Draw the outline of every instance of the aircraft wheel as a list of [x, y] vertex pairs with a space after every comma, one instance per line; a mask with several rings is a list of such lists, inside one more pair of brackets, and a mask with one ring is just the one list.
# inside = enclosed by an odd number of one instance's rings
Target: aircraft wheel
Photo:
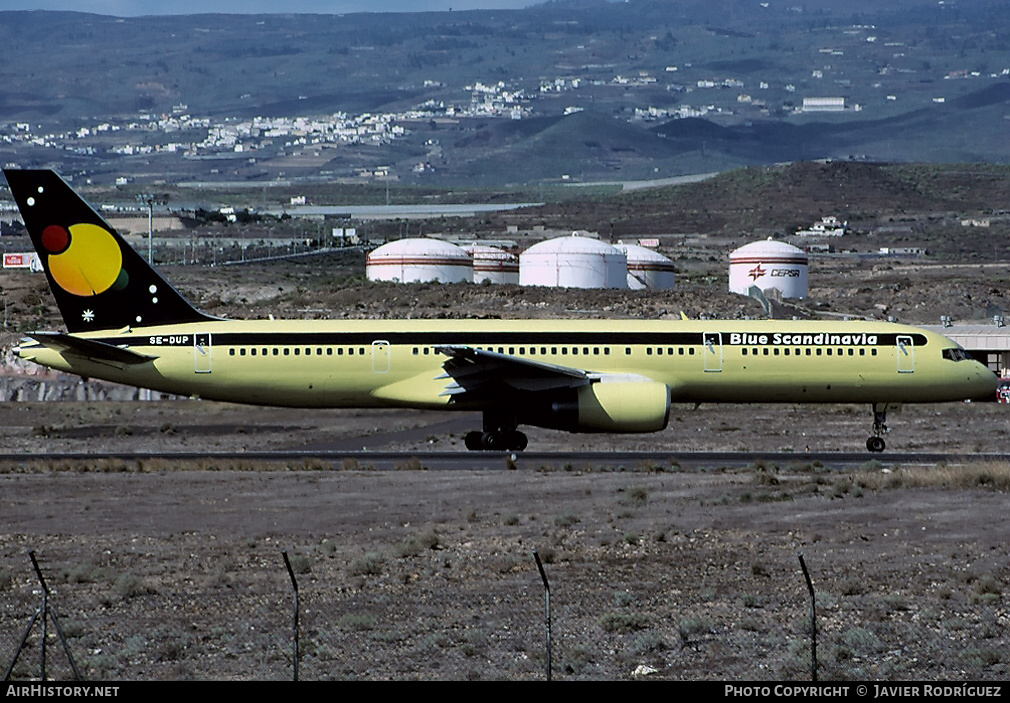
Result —
[[482, 449], [489, 451], [502, 451], [506, 449], [506, 439], [503, 433], [496, 431], [484, 432], [481, 439]]
[[508, 444], [508, 449], [514, 451], [522, 451], [528, 446], [528, 438], [524, 433], [517, 431], [513, 431], [509, 433]]
[[885, 442], [883, 438], [878, 436], [872, 436], [866, 440], [866, 447], [868, 451], [878, 453], [884, 451], [885, 446]]
[[466, 434], [464, 440], [465, 447], [469, 450], [474, 451], [483, 449], [482, 439], [483, 433], [479, 431], [471, 431]]

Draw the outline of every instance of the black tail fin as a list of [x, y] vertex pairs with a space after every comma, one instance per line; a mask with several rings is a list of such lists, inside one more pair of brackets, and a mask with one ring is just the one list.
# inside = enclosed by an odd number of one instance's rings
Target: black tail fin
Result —
[[52, 291], [69, 332], [76, 332], [191, 322], [214, 319], [196, 310], [176, 291], [97, 213], [55, 173], [49, 170], [4, 170], [5, 176], [46, 274]]

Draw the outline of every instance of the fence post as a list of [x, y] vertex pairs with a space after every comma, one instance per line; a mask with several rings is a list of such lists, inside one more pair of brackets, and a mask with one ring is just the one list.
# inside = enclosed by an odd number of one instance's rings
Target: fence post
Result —
[[83, 680], [73, 658], [61, 626], [55, 612], [48, 606], [48, 588], [36, 558], [34, 550], [29, 550], [29, 556], [41, 586], [42, 594], [42, 603], [36, 611], [24, 633], [10, 665], [5, 674], [4, 681], [9, 681], [17, 660], [37, 619], [41, 614], [42, 620], [42, 636], [40, 650], [40, 677], [41, 681], [46, 681], [46, 655], [47, 619], [51, 618], [63, 647], [76, 680]]
[[547, 681], [551, 681], [552, 671], [552, 650], [551, 627], [550, 594], [550, 586], [538, 553], [534, 547], [533, 554], [535, 561], [543, 582], [545, 593], [545, 616], [546, 638], [546, 675]]
[[811, 645], [811, 673], [813, 682], [817, 682], [817, 665], [816, 650], [817, 636], [816, 615], [815, 594], [807, 567], [804, 561], [803, 555], [800, 551], [798, 557], [807, 586], [810, 598], [810, 623]]
[[293, 590], [293, 680], [298, 682], [299, 644], [299, 615], [298, 584], [289, 561], [286, 550], [282, 550], [282, 556], [292, 584]]

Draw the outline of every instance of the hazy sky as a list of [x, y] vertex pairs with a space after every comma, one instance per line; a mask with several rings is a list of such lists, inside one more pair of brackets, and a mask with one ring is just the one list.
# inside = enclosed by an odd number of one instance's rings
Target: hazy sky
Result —
[[0, 10], [22, 10], [29, 9], [70, 10], [125, 17], [141, 15], [162, 14], [236, 13], [250, 14], [269, 13], [322, 13], [439, 11], [477, 9], [516, 9], [536, 4], [542, 0], [1, 0]]

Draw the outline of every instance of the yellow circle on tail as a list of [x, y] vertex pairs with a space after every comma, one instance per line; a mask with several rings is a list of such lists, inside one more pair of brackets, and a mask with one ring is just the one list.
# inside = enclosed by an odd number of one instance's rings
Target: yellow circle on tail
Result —
[[116, 241], [108, 231], [101, 227], [93, 224], [82, 223], [70, 227], [71, 242], [67, 249], [59, 254], [50, 256], [48, 262], [51, 275], [57, 284], [67, 292], [80, 296], [90, 296], [100, 294], [112, 286], [116, 281], [122, 268], [122, 253]]

